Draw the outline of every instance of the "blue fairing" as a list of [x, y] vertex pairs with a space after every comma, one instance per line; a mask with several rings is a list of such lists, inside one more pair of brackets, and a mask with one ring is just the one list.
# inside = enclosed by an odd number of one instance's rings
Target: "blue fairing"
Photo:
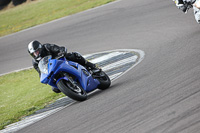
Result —
[[67, 80], [69, 80], [65, 77], [60, 77], [59, 79], [55, 79], [56, 75], [60, 73], [61, 72], [65, 72], [69, 74], [69, 75], [73, 75], [75, 76], [77, 81], [79, 82], [83, 89], [87, 92], [94, 91], [92, 90], [96, 89], [99, 84], [99, 81], [93, 78], [89, 72], [81, 65], [77, 63], [70, 61], [68, 61], [64, 58], [58, 60], [56, 59], [49, 59], [48, 66], [48, 72], [47, 74], [43, 73], [42, 72], [41, 77], [40, 79], [41, 83], [48, 84], [53, 87], [57, 88], [57, 82], [62, 79]]

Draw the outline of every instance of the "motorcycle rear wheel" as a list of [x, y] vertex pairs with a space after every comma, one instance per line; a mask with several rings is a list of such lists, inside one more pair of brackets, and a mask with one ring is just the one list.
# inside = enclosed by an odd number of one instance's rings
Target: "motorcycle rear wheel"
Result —
[[73, 85], [72, 83], [66, 80], [62, 79], [63, 80], [58, 81], [57, 86], [61, 92], [62, 92], [67, 96], [74, 100], [79, 101], [83, 101], [87, 99], [87, 94], [83, 88], [77, 83]]
[[104, 90], [110, 87], [111, 82], [109, 77], [108, 76], [105, 72], [102, 71], [98, 73], [97, 72], [96, 76], [101, 76], [98, 78], [96, 78], [100, 83], [97, 88], [101, 90]]

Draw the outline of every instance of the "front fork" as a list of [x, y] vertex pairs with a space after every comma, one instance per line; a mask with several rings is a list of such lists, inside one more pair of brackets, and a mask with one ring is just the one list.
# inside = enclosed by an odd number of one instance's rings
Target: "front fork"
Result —
[[68, 81], [74, 86], [72, 87], [76, 87], [76, 83], [78, 83], [72, 79], [73, 78], [68, 75], [70, 74], [64, 73], [63, 74], [65, 78], [63, 78], [68, 80], [66, 81]]

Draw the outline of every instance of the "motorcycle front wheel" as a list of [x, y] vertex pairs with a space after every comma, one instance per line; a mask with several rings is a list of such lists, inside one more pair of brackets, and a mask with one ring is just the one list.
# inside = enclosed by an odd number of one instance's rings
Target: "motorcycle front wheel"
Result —
[[72, 83], [66, 80], [62, 79], [63, 80], [58, 81], [57, 86], [61, 92], [62, 92], [67, 96], [74, 100], [79, 101], [83, 101], [87, 99], [87, 94], [83, 88], [77, 83], [72, 84]]

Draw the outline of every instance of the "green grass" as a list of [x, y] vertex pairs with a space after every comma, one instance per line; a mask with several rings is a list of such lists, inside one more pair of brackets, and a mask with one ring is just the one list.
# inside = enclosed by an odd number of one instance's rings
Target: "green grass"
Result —
[[25, 3], [21, 5], [14, 8], [11, 8], [7, 10], [0, 11], [0, 36], [2, 36], [13, 33], [18, 31], [44, 23], [56, 19], [76, 13], [88, 9], [111, 2], [116, 0], [37, 0], [27, 3]]
[[0, 77], [0, 129], [2, 129], [7, 125], [20, 120], [23, 116], [25, 116], [29, 115], [33, 113], [37, 110], [44, 108], [44, 106], [54, 101], [59, 98], [64, 96], [64, 94], [60, 93], [61, 94], [57, 94], [52, 91], [51, 86], [43, 84], [40, 83], [38, 74], [35, 70], [31, 69], [30, 70], [26, 70], [6, 75]]

